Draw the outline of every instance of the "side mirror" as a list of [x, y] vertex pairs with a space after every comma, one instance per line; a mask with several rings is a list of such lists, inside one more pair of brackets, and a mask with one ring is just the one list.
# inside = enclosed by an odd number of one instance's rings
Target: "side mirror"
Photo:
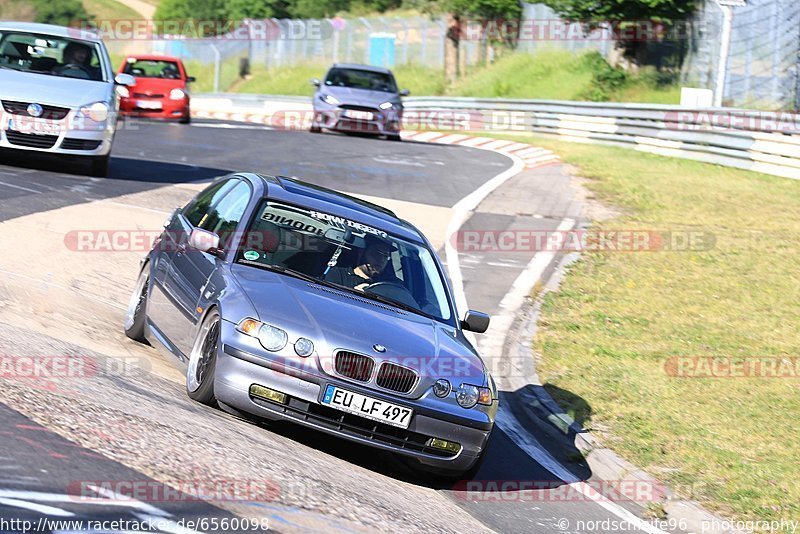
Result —
[[488, 329], [490, 321], [490, 316], [484, 313], [472, 310], [468, 310], [464, 318], [461, 322], [462, 329], [478, 333], [484, 333]]
[[410, 90], [406, 89], [402, 89], [399, 94], [403, 97], [411, 95]]
[[310, 80], [311, 85], [316, 87], [320, 87], [321, 85], [321, 81], [318, 79], [314, 78]]
[[115, 76], [114, 80], [117, 85], [126, 86], [126, 87], [135, 86], [136, 82], [135, 78], [129, 74], [120, 73]]
[[194, 228], [190, 235], [188, 245], [191, 247], [200, 251], [214, 255], [220, 255], [221, 251], [219, 247], [220, 243], [220, 238], [217, 234], [198, 228]]
[[192, 76], [187, 76], [186, 81], [187, 83], [191, 83], [196, 82], [196, 77]]

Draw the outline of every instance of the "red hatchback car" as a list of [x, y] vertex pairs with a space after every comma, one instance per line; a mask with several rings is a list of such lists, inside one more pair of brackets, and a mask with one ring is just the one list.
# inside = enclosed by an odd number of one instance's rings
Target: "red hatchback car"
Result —
[[124, 115], [150, 118], [178, 120], [183, 123], [190, 123], [190, 98], [187, 84], [196, 80], [194, 77], [187, 76], [185, 68], [181, 60], [175, 57], [155, 55], [138, 55], [127, 57], [118, 72], [131, 75], [137, 80], [135, 85], [127, 88], [127, 96], [123, 90], [120, 102], [120, 112]]

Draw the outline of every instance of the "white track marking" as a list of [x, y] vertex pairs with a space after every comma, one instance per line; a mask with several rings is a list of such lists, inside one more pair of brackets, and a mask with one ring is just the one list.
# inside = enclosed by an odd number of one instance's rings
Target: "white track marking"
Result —
[[264, 125], [259, 125], [219, 123], [191, 123], [190, 126], [193, 127], [209, 128], [228, 129], [235, 129], [258, 130], [273, 130], [274, 128]]
[[75, 515], [71, 512], [58, 508], [18, 499], [8, 498], [0, 498], [0, 505], [29, 510], [46, 515], [60, 517], [71, 517]]
[[[162, 517], [168, 517], [170, 514], [142, 501], [137, 500], [127, 496], [121, 495], [111, 490], [91, 485], [89, 485], [88, 488], [95, 492], [111, 502], [120, 503], [128, 503], [127, 506], [141, 510], [141, 511], [150, 515]], [[98, 499], [101, 501], [104, 499]]]
[[[572, 485], [576, 490], [607, 511], [648, 534], [667, 534], [615, 503], [610, 502], [587, 484], [576, 477], [544, 448], [520, 423], [507, 409], [501, 406], [496, 417], [496, 423], [511, 440], [531, 458], [561, 480]], [[446, 234], [445, 251], [447, 267], [453, 286], [457, 310], [467, 311], [468, 307], [464, 289], [458, 252], [453, 245], [454, 237], [471, 212], [493, 191], [526, 167], [526, 162], [514, 154], [504, 154], [514, 162], [511, 168], [499, 174], [465, 197], [453, 206], [453, 214]], [[484, 339], [492, 339], [490, 343], [495, 351], [490, 354], [501, 354], [503, 341], [514, 315], [555, 256], [555, 252], [540, 252], [534, 256], [517, 278], [499, 305], [503, 311], [494, 323], [496, 335], [487, 335]], [[574, 219], [565, 219], [558, 225], [558, 231], [566, 231], [574, 226]]]
[[41, 191], [12, 184], [0, 181], [0, 185], [20, 190], [37, 194], [41, 194], [42, 192]]
[[511, 440], [523, 451], [558, 478], [586, 497], [590, 501], [594, 503], [638, 529], [651, 534], [666, 534], [664, 530], [659, 529], [626, 509], [611, 501], [595, 489], [578, 478], [562, 465], [528, 432], [524, 428], [514, 416], [506, 410], [501, 409], [496, 415], [496, 423]]
[[446, 231], [445, 250], [445, 257], [453, 288], [457, 313], [463, 314], [468, 310], [464, 289], [463, 280], [457, 251], [454, 245], [455, 236], [472, 211], [492, 192], [512, 177], [516, 175], [524, 169], [525, 165], [522, 160], [512, 155], [505, 155], [512, 160], [513, 164], [511, 168], [499, 174], [468, 195], [457, 202], [452, 208], [452, 215]]

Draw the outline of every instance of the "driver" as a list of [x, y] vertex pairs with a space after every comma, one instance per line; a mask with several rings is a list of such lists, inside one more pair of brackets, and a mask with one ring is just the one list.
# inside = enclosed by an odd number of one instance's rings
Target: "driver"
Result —
[[63, 56], [63, 63], [55, 67], [54, 71], [59, 74], [74, 68], [78, 67], [93, 79], [98, 79], [99, 69], [93, 68], [91, 65], [92, 52], [89, 46], [75, 42], [69, 42], [64, 49]]
[[326, 281], [363, 291], [366, 286], [378, 282], [377, 278], [384, 270], [394, 249], [394, 244], [367, 233], [365, 237], [366, 246], [359, 255], [354, 267], [337, 265], [331, 268], [325, 276]]
[[89, 48], [85, 45], [74, 42], [69, 42], [64, 49], [63, 58], [64, 65], [75, 64], [86, 67], [90, 67], [88, 61], [91, 54]]

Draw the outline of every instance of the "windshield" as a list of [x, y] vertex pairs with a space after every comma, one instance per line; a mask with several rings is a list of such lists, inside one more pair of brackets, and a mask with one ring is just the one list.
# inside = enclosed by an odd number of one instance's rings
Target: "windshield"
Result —
[[326, 86], [353, 88], [393, 93], [397, 93], [397, 87], [392, 74], [355, 69], [333, 68], [328, 73], [325, 82]]
[[106, 81], [101, 65], [99, 44], [54, 36], [19, 32], [0, 32], [0, 67], [10, 68], [18, 71], [97, 81]]
[[241, 264], [298, 273], [319, 283], [334, 285], [450, 324], [452, 315], [444, 283], [432, 253], [424, 246], [391, 236], [380, 230], [338, 216], [264, 200], [244, 238], [236, 261]]
[[138, 60], [135, 58], [128, 58], [123, 72], [138, 78], [152, 78], [171, 79], [176, 80], [181, 78], [180, 71], [177, 62], [158, 60]]

